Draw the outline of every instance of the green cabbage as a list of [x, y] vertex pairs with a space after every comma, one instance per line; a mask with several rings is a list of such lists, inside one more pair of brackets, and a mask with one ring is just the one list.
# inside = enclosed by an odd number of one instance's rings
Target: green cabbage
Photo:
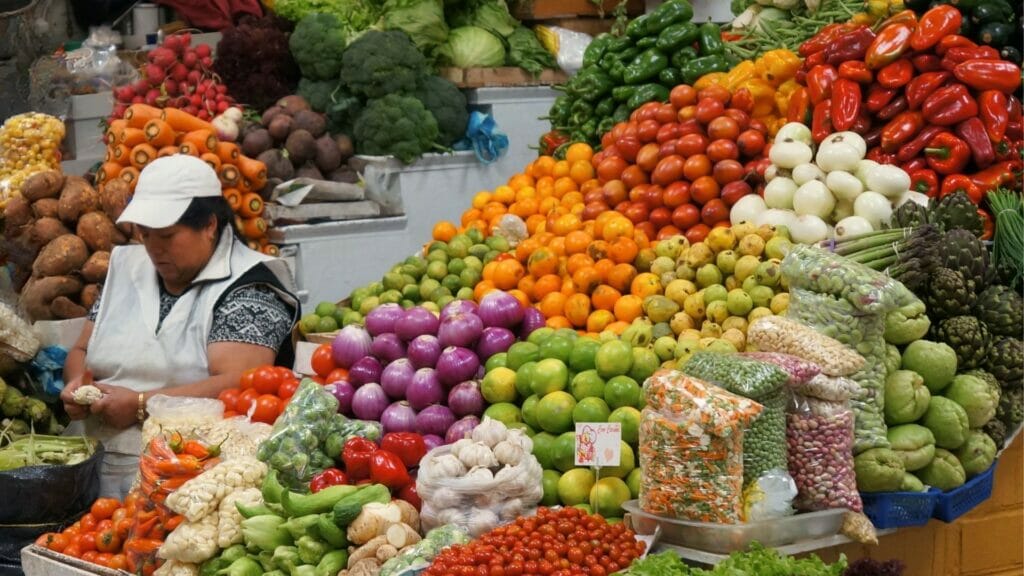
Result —
[[503, 38], [509, 37], [519, 25], [518, 21], [510, 15], [507, 5], [505, 0], [469, 0], [461, 6], [449, 11], [449, 23], [454, 27], [475, 26], [486, 30]]
[[466, 26], [451, 30], [447, 42], [438, 49], [438, 56], [442, 64], [446, 64], [459, 68], [496, 67], [504, 66], [505, 60], [505, 49], [501, 39], [481, 28], [472, 26]]
[[448, 28], [445, 22], [443, 4], [442, 0], [385, 0], [383, 7], [383, 15], [380, 23], [385, 30], [400, 30], [405, 32], [419, 49], [426, 53], [446, 41], [448, 34]]

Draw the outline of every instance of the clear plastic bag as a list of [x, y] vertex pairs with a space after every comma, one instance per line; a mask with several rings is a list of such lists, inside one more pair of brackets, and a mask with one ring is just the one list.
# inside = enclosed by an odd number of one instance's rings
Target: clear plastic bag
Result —
[[230, 460], [243, 457], [255, 457], [260, 444], [268, 438], [272, 431], [272, 425], [258, 422], [251, 422], [244, 415], [231, 418], [224, 419], [212, 425], [205, 436], [211, 444], [221, 446], [221, 459]]
[[822, 374], [811, 379], [804, 384], [793, 389], [794, 393], [807, 397], [833, 402], [846, 403], [851, 398], [861, 393], [861, 388], [855, 381], [845, 377], [833, 377]]
[[845, 402], [833, 402], [794, 395], [787, 413], [787, 441], [789, 452], [789, 472], [796, 484], [798, 493], [793, 506], [800, 511], [814, 511], [837, 508], [861, 511], [863, 506], [857, 489], [853, 458], [854, 430], [854, 415]]
[[885, 314], [861, 314], [846, 301], [837, 299], [825, 294], [819, 294], [794, 288], [791, 292], [790, 304], [784, 316], [814, 329], [819, 333], [834, 339], [850, 348], [866, 358], [885, 354]]
[[817, 365], [794, 355], [771, 352], [745, 352], [740, 354], [743, 358], [748, 358], [774, 365], [789, 374], [788, 387], [793, 388], [799, 387], [817, 376], [821, 373], [821, 368]]
[[798, 492], [794, 480], [785, 469], [774, 469], [768, 471], [746, 487], [743, 494], [744, 502], [744, 522], [754, 522], [794, 515], [792, 503]]
[[60, 147], [65, 136], [65, 125], [59, 118], [35, 112], [30, 112], [13, 116], [5, 120], [0, 130], [0, 204], [15, 193], [20, 194], [20, 188], [29, 177], [38, 172], [53, 169], [60, 169], [61, 156]]
[[851, 396], [850, 403], [856, 416], [856, 427], [854, 453], [858, 454], [872, 448], [888, 448], [890, 445], [887, 439], [887, 428], [884, 418], [884, 389], [886, 374], [886, 368], [882, 359], [874, 358], [867, 358], [869, 363], [866, 367], [850, 377], [861, 387], [860, 393]]
[[428, 567], [439, 552], [452, 545], [469, 543], [470, 538], [466, 531], [454, 525], [445, 525], [428, 532], [419, 543], [406, 547], [395, 557], [389, 560], [382, 565], [378, 576], [402, 576], [416, 574], [418, 570]]
[[206, 439], [213, 427], [223, 421], [224, 407], [223, 403], [216, 399], [155, 395], [146, 402], [148, 416], [142, 427], [142, 436], [144, 445], [166, 430], [173, 430], [186, 437], [194, 436]]
[[569, 74], [575, 74], [583, 66], [583, 55], [593, 38], [587, 34], [555, 26], [537, 26], [535, 30], [542, 44], [549, 51], [555, 54], [557, 62], [560, 68]]
[[640, 464], [643, 471], [640, 493], [640, 505], [647, 512], [663, 516], [704, 522], [737, 523], [742, 519], [743, 447], [744, 428], [762, 412], [762, 406], [756, 402], [679, 372], [662, 370], [658, 372], [645, 383], [645, 397], [647, 404], [641, 413], [640, 434]]
[[759, 351], [784, 353], [795, 355], [818, 365], [823, 373], [832, 376], [847, 376], [856, 372], [865, 364], [865, 359], [854, 351], [850, 350], [834, 339], [819, 333], [813, 328], [804, 325], [792, 319], [779, 316], [769, 316], [758, 319], [748, 327], [747, 337], [748, 344], [753, 344]]
[[907, 296], [907, 290], [897, 281], [864, 265], [812, 246], [796, 245], [782, 261], [780, 270], [791, 289], [803, 289], [822, 294], [828, 294], [847, 301], [860, 312], [884, 314], [900, 306]]

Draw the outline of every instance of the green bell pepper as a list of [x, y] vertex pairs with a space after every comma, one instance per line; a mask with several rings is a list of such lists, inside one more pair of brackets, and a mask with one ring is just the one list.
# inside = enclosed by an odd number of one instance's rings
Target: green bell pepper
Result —
[[636, 47], [642, 50], [646, 50], [652, 48], [654, 48], [657, 42], [657, 36], [646, 36], [636, 42]]
[[662, 70], [659, 74], [658, 79], [661, 84], [667, 87], [672, 88], [685, 82], [682, 74], [679, 68], [669, 67]]
[[597, 134], [604, 134], [610, 131], [615, 126], [616, 122], [613, 117], [605, 117], [597, 126]]
[[627, 36], [613, 36], [606, 46], [605, 54], [615, 54], [620, 53], [633, 46], [634, 44], [633, 39]]
[[655, 48], [651, 48], [641, 54], [626, 68], [623, 78], [626, 84], [640, 84], [651, 79], [656, 77], [664, 69], [668, 67], [669, 63], [669, 58], [663, 53]]
[[649, 13], [639, 16], [630, 22], [627, 26], [625, 32], [627, 36], [635, 41], [648, 35], [647, 28], [647, 22], [650, 17]]
[[616, 84], [620, 84], [624, 82], [623, 78], [626, 68], [626, 64], [617, 60], [612, 66], [608, 73], [609, 78]]
[[656, 44], [656, 48], [666, 53], [670, 53], [674, 51], [691, 45], [698, 40], [699, 34], [699, 27], [695, 24], [691, 22], [674, 24], [664, 29], [659, 35]]
[[721, 31], [719, 26], [709, 21], [700, 26], [699, 31], [698, 41], [700, 48], [700, 54], [703, 56], [724, 54], [725, 50], [724, 44], [721, 38]]
[[613, 118], [616, 123], [628, 121], [631, 115], [632, 110], [627, 103], [621, 103], [616, 109], [613, 114]]
[[631, 109], [635, 109], [645, 103], [655, 101], [666, 101], [669, 97], [669, 90], [660, 84], [654, 83], [649, 83], [637, 87], [636, 92], [632, 95], [627, 104]]
[[593, 116], [593, 106], [587, 101], [581, 99], [574, 102], [570, 110], [570, 114], [569, 125], [578, 125], [583, 123]]
[[606, 33], [600, 34], [591, 41], [584, 52], [582, 63], [583, 67], [586, 68], [597, 65], [605, 53], [610, 42], [613, 38], [610, 34]]
[[719, 55], [702, 56], [690, 61], [679, 69], [683, 76], [684, 83], [692, 85], [697, 80], [706, 74], [714, 72], [727, 72], [729, 69], [729, 65], [726, 59], [723, 55]]
[[687, 46], [675, 52], [671, 58], [671, 67], [679, 69], [688, 62], [698, 57], [697, 50], [691, 46]]
[[646, 29], [648, 34], [657, 34], [669, 26], [684, 22], [689, 22], [693, 16], [693, 8], [687, 0], [669, 0], [664, 2], [653, 11], [646, 22]]
[[637, 86], [633, 85], [633, 86], [628, 85], [626, 86], [618, 86], [612, 90], [612, 98], [618, 102], [626, 102], [635, 93]]
[[556, 98], [548, 114], [548, 119], [551, 121], [552, 125], [561, 125], [565, 123], [569, 117], [569, 110], [572, 102], [570, 96], [562, 95]]
[[603, 98], [594, 108], [594, 116], [601, 118], [610, 116], [613, 112], [616, 106], [616, 101], [612, 98]]
[[615, 84], [607, 74], [598, 68], [592, 68], [588, 70], [584, 70], [577, 74], [574, 93], [579, 97], [589, 101], [595, 101], [611, 91]]

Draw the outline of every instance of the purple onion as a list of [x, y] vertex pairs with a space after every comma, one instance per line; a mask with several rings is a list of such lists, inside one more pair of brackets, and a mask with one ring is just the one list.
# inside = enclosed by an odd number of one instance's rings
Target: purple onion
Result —
[[425, 334], [436, 335], [439, 325], [439, 318], [434, 313], [420, 306], [416, 306], [405, 311], [404, 317], [397, 322], [395, 328], [395, 332], [402, 340], [407, 342], [412, 340], [418, 336]]
[[405, 311], [399, 304], [393, 303], [386, 303], [378, 306], [369, 312], [365, 318], [365, 328], [370, 335], [375, 337], [381, 334], [394, 332], [396, 323], [403, 318]]
[[456, 299], [446, 305], [441, 311], [439, 317], [441, 321], [457, 313], [466, 314], [476, 314], [478, 309], [476, 303], [470, 300], [460, 300]]
[[432, 434], [427, 434], [423, 435], [423, 439], [428, 451], [429, 451], [439, 446], [444, 445], [445, 442], [443, 437]]
[[515, 327], [523, 320], [523, 308], [521, 304], [514, 296], [499, 290], [495, 290], [488, 293], [480, 300], [478, 315], [486, 327], [496, 326], [510, 329]]
[[450, 387], [458, 383], [475, 378], [481, 363], [474, 352], [466, 348], [452, 346], [444, 349], [439, 357], [436, 367], [439, 381], [445, 386]]
[[439, 404], [435, 404], [425, 408], [418, 413], [415, 418], [416, 430], [421, 434], [434, 434], [439, 436], [445, 434], [448, 430], [455, 422], [455, 417], [449, 408]]
[[369, 383], [358, 388], [355, 392], [352, 399], [352, 412], [359, 419], [366, 420], [379, 421], [380, 417], [389, 404], [387, 396], [379, 384], [375, 383]]
[[380, 383], [386, 394], [391, 398], [397, 400], [405, 399], [406, 390], [412, 381], [415, 370], [411, 363], [404, 357], [393, 362], [384, 368], [381, 375]]
[[465, 416], [451, 425], [445, 435], [445, 444], [451, 444], [468, 436], [481, 421], [475, 416]]
[[416, 371], [412, 376], [410, 382], [405, 390], [405, 397], [413, 408], [417, 410], [421, 410], [432, 404], [440, 402], [444, 397], [444, 390], [438, 378], [436, 371], [430, 368], [423, 368]]
[[373, 382], [379, 382], [382, 371], [381, 363], [374, 357], [368, 355], [357, 361], [350, 367], [348, 378], [351, 383], [357, 388], [365, 384]]
[[481, 392], [478, 382], [472, 380], [463, 382], [452, 388], [448, 395], [447, 404], [454, 414], [459, 417], [470, 415], [478, 416], [483, 413], [485, 402]]
[[498, 353], [505, 352], [516, 342], [516, 335], [510, 330], [503, 327], [487, 327], [482, 332], [476, 347], [476, 352], [480, 360], [484, 362], [492, 356]]
[[440, 323], [437, 334], [441, 347], [457, 346], [467, 348], [473, 347], [483, 330], [483, 321], [474, 314], [463, 314], [457, 313], [448, 317]]
[[409, 342], [407, 349], [407, 357], [412, 363], [415, 368], [434, 368], [442, 350], [442, 348], [436, 336], [432, 335], [421, 335]]
[[324, 386], [325, 388], [332, 393], [334, 397], [338, 400], [339, 404], [338, 412], [347, 416], [352, 414], [352, 401], [356, 390], [352, 384], [345, 380], [340, 380]]
[[415, 432], [417, 428], [417, 414], [407, 402], [402, 401], [393, 403], [386, 408], [381, 415], [380, 420], [384, 433], [399, 432]]
[[331, 346], [332, 354], [335, 364], [342, 368], [348, 369], [356, 362], [370, 353], [371, 341], [370, 335], [362, 326], [351, 324], [342, 329], [334, 339]]
[[371, 353], [385, 365], [386, 365], [400, 358], [404, 358], [406, 354], [406, 349], [405, 345], [399, 337], [393, 333], [382, 333], [373, 338], [371, 346]]
[[536, 307], [527, 307], [524, 311], [523, 319], [519, 327], [518, 339], [525, 340], [534, 331], [545, 326], [546, 322], [544, 315]]

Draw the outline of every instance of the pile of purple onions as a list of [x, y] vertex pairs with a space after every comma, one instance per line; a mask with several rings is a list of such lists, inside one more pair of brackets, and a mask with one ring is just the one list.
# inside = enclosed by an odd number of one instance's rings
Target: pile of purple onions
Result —
[[365, 326], [350, 325], [341, 330], [331, 345], [335, 364], [348, 370], [348, 379], [329, 383], [327, 387], [339, 401], [339, 413], [361, 419], [381, 422], [384, 432], [417, 432], [423, 435], [430, 447], [453, 442], [474, 428], [486, 406], [478, 381], [484, 374], [484, 363], [493, 355], [507, 351], [510, 346], [544, 325], [544, 316], [534, 308], [524, 308], [515, 297], [500, 291], [491, 291], [478, 304], [467, 300], [455, 300], [444, 307], [438, 315], [421, 306], [404, 309], [399, 304], [382, 304], [365, 317]]

